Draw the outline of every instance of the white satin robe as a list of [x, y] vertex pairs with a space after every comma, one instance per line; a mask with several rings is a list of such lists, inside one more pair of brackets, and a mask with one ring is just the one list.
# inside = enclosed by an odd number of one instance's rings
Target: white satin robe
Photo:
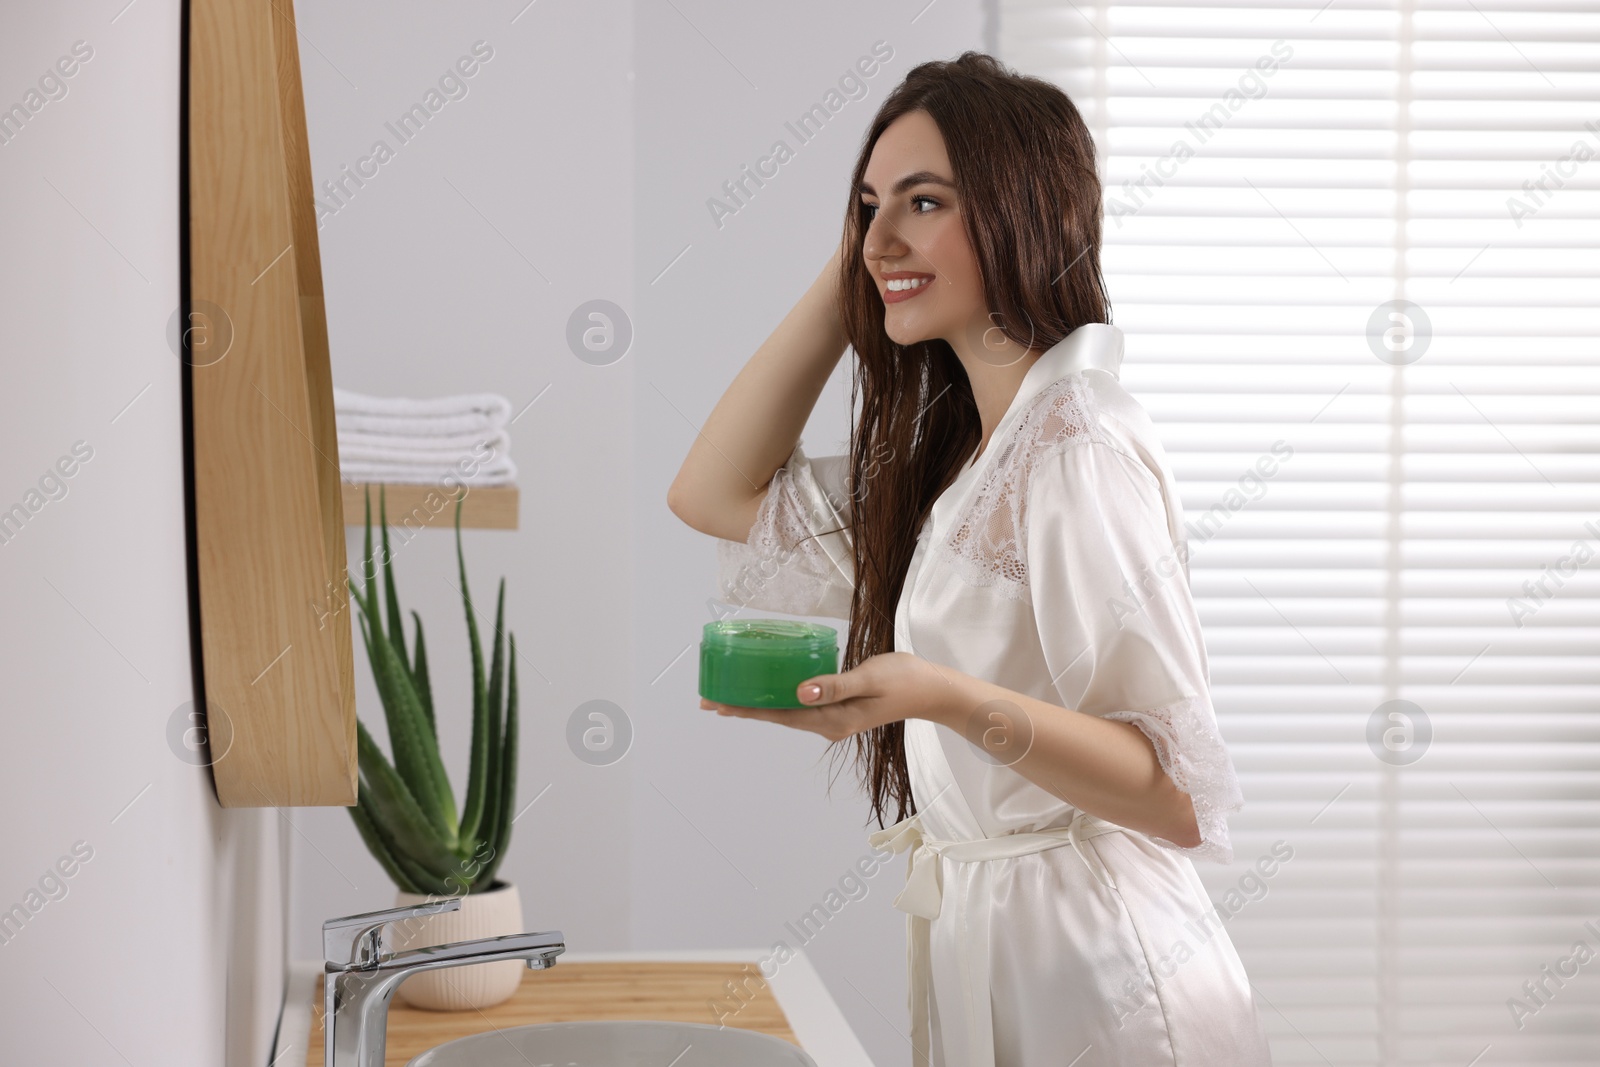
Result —
[[[1204, 842], [1191, 850], [1080, 812], [946, 727], [918, 717], [905, 721], [905, 745], [917, 815], [869, 836], [874, 845], [911, 852], [907, 886], [894, 903], [908, 914], [908, 978], [914, 1048], [927, 1048], [934, 1067], [1262, 1067], [1271, 1057], [1245, 971], [1189, 857], [1232, 862], [1226, 815], [1243, 806], [1238, 781], [1210, 706], [1208, 662], [1190, 592], [1181, 509], [1162, 446], [1145, 411], [1118, 382], [1124, 336], [1110, 324], [1087, 324], [1044, 353], [1030, 369], [984, 450], [937, 499], [911, 562], [895, 617], [895, 648], [1054, 704], [1137, 725], [1152, 741], [1163, 768], [1192, 799]], [[853, 568], [848, 523], [847, 456], [808, 458], [799, 443], [774, 479], [746, 543], [719, 540], [719, 596], [730, 604], [796, 615], [848, 618]]]

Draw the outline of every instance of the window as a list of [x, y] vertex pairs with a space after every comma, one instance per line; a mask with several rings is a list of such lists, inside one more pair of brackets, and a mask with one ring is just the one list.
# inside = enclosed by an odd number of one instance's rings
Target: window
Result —
[[1207, 638], [1216, 708], [1245, 789], [1246, 809], [1233, 818], [1235, 866], [1197, 865], [1248, 968], [1278, 1064], [1517, 1064], [1594, 1062], [1600, 1045], [1600, 549], [1600, 3], [1565, 0], [1238, 0], [1228, 5], [999, 0], [999, 58], [1067, 90], [1098, 140], [1105, 191], [1105, 265], [1116, 323], [1128, 334], [1122, 381], [1155, 418], [1185, 498], [1194, 591]]

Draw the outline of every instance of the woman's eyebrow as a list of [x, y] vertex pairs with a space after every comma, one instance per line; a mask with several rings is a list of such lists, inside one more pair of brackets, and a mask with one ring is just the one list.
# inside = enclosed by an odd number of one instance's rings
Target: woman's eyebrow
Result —
[[[952, 181], [930, 171], [924, 170], [909, 174], [901, 178], [893, 185], [892, 193], [899, 195], [920, 184], [935, 184], [947, 187], [953, 190], [957, 187]], [[877, 196], [876, 191], [870, 183], [863, 181], [858, 186], [858, 193]]]

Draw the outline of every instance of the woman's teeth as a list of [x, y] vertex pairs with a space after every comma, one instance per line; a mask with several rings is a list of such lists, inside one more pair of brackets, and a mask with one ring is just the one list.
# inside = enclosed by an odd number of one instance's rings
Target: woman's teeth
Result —
[[886, 288], [890, 291], [902, 291], [917, 288], [933, 280], [927, 276], [922, 278], [900, 279], [889, 279]]

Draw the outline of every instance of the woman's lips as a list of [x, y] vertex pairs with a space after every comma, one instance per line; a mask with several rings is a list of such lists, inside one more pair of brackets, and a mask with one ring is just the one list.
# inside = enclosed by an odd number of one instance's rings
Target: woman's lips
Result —
[[924, 283], [914, 288], [896, 291], [885, 289], [883, 297], [886, 304], [900, 302], [911, 299], [930, 288], [933, 279], [930, 275]]

